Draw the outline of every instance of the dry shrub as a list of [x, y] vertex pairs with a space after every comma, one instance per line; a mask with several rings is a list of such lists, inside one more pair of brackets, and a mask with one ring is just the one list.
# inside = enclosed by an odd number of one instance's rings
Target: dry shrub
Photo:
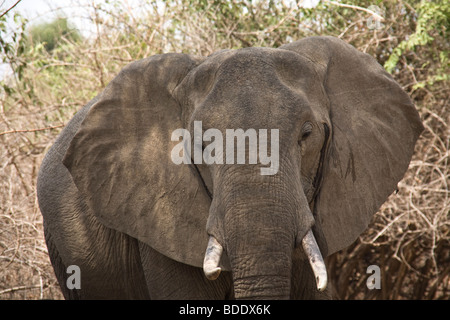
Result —
[[[0, 136], [0, 157], [1, 161], [0, 188], [0, 299], [47, 299], [62, 298], [59, 287], [54, 276], [52, 267], [49, 263], [48, 255], [43, 233], [42, 218], [38, 207], [35, 190], [37, 173], [44, 154], [44, 150], [54, 139], [53, 135], [25, 133], [17, 134], [10, 133]], [[1, 114], [2, 122], [0, 126], [1, 132], [30, 128], [43, 128], [43, 122], [39, 116], [39, 111], [34, 112], [22, 106], [17, 106], [14, 112], [7, 112], [7, 117], [2, 104]]]
[[[327, 261], [331, 286], [335, 297], [341, 299], [449, 299], [450, 266], [449, 247], [449, 153], [450, 119], [448, 73], [448, 59], [449, 45], [445, 34], [448, 22], [437, 21], [438, 13], [425, 14], [434, 5], [412, 0], [382, 3], [384, 23], [378, 30], [369, 30], [366, 24], [371, 15], [363, 9], [372, 5], [370, 1], [347, 1], [344, 5], [335, 1], [323, 1], [318, 7], [311, 9], [268, 1], [247, 2], [231, 1], [220, 4], [216, 1], [174, 0], [163, 6], [150, 1], [141, 1], [139, 7], [131, 8], [125, 2], [111, 1], [111, 5], [73, 3], [80, 8], [80, 18], [86, 19], [94, 27], [89, 37], [79, 44], [63, 37], [58, 48], [49, 53], [41, 46], [23, 48], [24, 31], [18, 31], [8, 53], [0, 52], [16, 73], [0, 84], [0, 299], [62, 299], [49, 261], [42, 230], [42, 219], [37, 205], [35, 188], [38, 169], [44, 155], [64, 125], [78, 109], [103, 89], [122, 67], [132, 61], [163, 52], [180, 52], [207, 55], [220, 49], [259, 46], [277, 47], [287, 42], [313, 35], [331, 35], [339, 37], [373, 56], [381, 63], [391, 67], [393, 75], [414, 100], [426, 128], [417, 144], [414, 156], [404, 178], [398, 185], [398, 192], [393, 194], [376, 214], [370, 227], [352, 246], [329, 257]], [[368, 290], [366, 268], [375, 264], [381, 268], [381, 289]], [[424, 34], [415, 32], [423, 16], [427, 19]], [[398, 52], [403, 43], [419, 38], [425, 38]], [[389, 58], [395, 52], [400, 54], [394, 65]], [[442, 1], [438, 1], [439, 9], [449, 10]]]

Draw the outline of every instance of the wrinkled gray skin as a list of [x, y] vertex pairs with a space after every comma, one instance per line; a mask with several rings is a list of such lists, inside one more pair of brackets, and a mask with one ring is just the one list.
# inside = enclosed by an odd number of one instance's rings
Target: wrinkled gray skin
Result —
[[[329, 298], [329, 291], [318, 293], [311, 269], [299, 243], [308, 230], [312, 229], [324, 257], [351, 244], [367, 226], [372, 216], [395, 188], [407, 168], [417, 139], [423, 128], [414, 106], [398, 84], [370, 57], [333, 37], [311, 37], [277, 48], [251, 48], [221, 51], [208, 57], [175, 54], [159, 55], [130, 64], [113, 80], [103, 92], [74, 116], [45, 157], [38, 177], [38, 200], [44, 219], [44, 230], [51, 260], [65, 298], [200, 299], [246, 298], [251, 299], [312, 299]], [[225, 135], [225, 129], [279, 129], [279, 172], [274, 175], [260, 175], [261, 164], [174, 165], [170, 157], [171, 150], [179, 142], [171, 140], [171, 133], [178, 128], [192, 129], [195, 120], [202, 121], [203, 129], [218, 128]], [[208, 239], [211, 234], [223, 247], [222, 272], [216, 281], [207, 280], [201, 268]], [[81, 272], [81, 290], [66, 288], [68, 265], [79, 265]]]

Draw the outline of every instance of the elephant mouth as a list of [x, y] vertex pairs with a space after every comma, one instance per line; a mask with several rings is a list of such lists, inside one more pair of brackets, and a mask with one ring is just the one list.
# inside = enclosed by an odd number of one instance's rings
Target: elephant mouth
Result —
[[[315, 277], [317, 290], [321, 292], [324, 291], [327, 285], [327, 273], [325, 264], [321, 253], [313, 233], [311, 228], [297, 245], [301, 245], [307, 257]], [[204, 259], [203, 268], [205, 276], [210, 280], [214, 280], [217, 279], [221, 272], [219, 265], [223, 250], [222, 246], [214, 236], [210, 236]]]

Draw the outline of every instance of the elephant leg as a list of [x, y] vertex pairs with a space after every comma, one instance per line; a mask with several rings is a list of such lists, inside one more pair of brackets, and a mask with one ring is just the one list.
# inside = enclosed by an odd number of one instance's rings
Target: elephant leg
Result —
[[[93, 241], [87, 244], [74, 238], [75, 249], [63, 254], [58, 248], [56, 238], [44, 224], [45, 239], [47, 244], [49, 256], [57, 279], [65, 299], [76, 300], [83, 299], [145, 299], [149, 298], [140, 259], [137, 240], [99, 225], [97, 242]], [[71, 265], [79, 266], [81, 289], [68, 288], [67, 281], [72, 273], [66, 269]], [[105, 237], [109, 241], [103, 241]]]
[[60, 254], [56, 246], [53, 241], [53, 238], [51, 234], [48, 230], [44, 220], [44, 228], [45, 240], [47, 245], [49, 257], [62, 293], [65, 299], [74, 300], [80, 300], [79, 294], [79, 290], [75, 289], [69, 290], [66, 285], [68, 277], [67, 271], [66, 273], [67, 268], [64, 264]]
[[[137, 240], [118, 231], [106, 227], [96, 218], [75, 186], [69, 173], [60, 161], [60, 153], [56, 149], [48, 153], [42, 165], [38, 182], [38, 191], [39, 205], [43, 215], [45, 236], [49, 251], [49, 255], [64, 297], [70, 299], [148, 299], [147, 289], [141, 263]], [[67, 273], [67, 268], [72, 265], [78, 266], [80, 275], [81, 289], [68, 289], [66, 282], [73, 272]]]
[[151, 299], [160, 300], [172, 299], [175, 300], [203, 300], [216, 299], [221, 300], [234, 298], [233, 287], [231, 273], [223, 271], [217, 280], [213, 281], [208, 280], [205, 276], [202, 269], [184, 264], [171, 259], [158, 252], [147, 245], [139, 241], [139, 248], [144, 271], [150, 296]]

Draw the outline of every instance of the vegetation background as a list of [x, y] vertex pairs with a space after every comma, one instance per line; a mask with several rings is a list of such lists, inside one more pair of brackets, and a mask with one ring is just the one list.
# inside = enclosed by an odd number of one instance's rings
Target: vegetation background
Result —
[[[174, 52], [208, 55], [219, 49], [255, 46], [277, 47], [288, 42], [314, 35], [330, 35], [338, 37], [376, 58], [394, 77], [414, 101], [426, 128], [416, 146], [415, 153], [405, 177], [398, 185], [398, 191], [392, 195], [375, 216], [368, 230], [350, 247], [329, 257], [327, 261], [331, 285], [336, 299], [449, 299], [450, 272], [449, 217], [450, 206], [449, 191], [450, 98], [448, 29], [450, 17], [450, 4], [447, 0], [429, 1], [404, 0], [396, 1], [365, 1], [361, 0], [321, 1], [313, 8], [302, 7], [302, 1], [188, 0], [151, 1], [92, 1], [88, 4], [73, 0], [70, 6], [79, 8], [79, 18], [91, 27], [88, 32], [75, 29], [71, 22], [72, 17], [61, 16], [50, 22], [31, 24], [18, 13], [0, 4], [0, 56], [3, 66], [9, 66], [12, 71], [0, 81], [0, 299], [58, 299], [62, 297], [50, 264], [43, 234], [42, 221], [36, 198], [36, 178], [41, 161], [62, 128], [81, 107], [103, 89], [122, 67], [135, 60], [161, 53]], [[373, 264], [381, 267], [381, 290], [369, 290], [366, 285], [368, 266]], [[15, 25], [13, 33], [7, 26], [7, 19]]]

